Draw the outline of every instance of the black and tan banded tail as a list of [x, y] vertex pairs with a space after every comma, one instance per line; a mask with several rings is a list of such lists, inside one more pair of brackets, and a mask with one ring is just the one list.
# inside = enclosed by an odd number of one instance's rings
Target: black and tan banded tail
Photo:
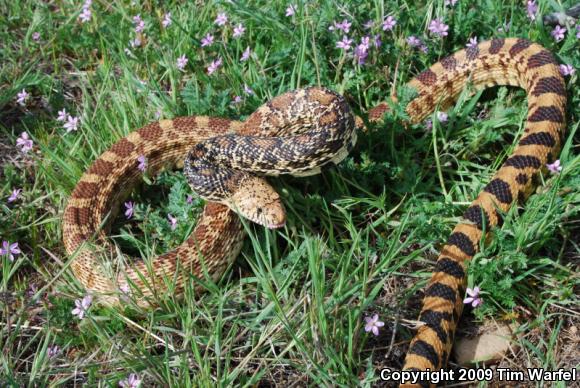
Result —
[[[486, 231], [502, 223], [501, 213], [506, 212], [515, 200], [523, 200], [532, 192], [536, 175], [558, 156], [565, 130], [566, 90], [557, 62], [551, 53], [539, 45], [524, 39], [509, 38], [486, 41], [475, 47], [462, 50], [440, 61], [410, 81], [407, 85], [418, 90], [418, 96], [409, 103], [406, 110], [413, 122], [420, 122], [438, 106], [445, 108], [452, 104], [468, 82], [478, 89], [499, 85], [519, 86], [527, 91], [528, 101], [528, 115], [524, 133], [513, 152], [465, 212], [462, 220], [454, 229], [441, 251], [431, 278], [427, 286], [419, 320], [425, 323], [418, 330], [410, 345], [405, 361], [404, 370], [437, 370], [446, 366], [453, 342], [455, 330], [463, 309], [463, 298], [466, 286], [466, 262], [473, 258]], [[387, 104], [381, 104], [369, 111], [369, 120], [379, 120], [387, 108]], [[423, 382], [414, 386], [430, 386], [430, 382]]]

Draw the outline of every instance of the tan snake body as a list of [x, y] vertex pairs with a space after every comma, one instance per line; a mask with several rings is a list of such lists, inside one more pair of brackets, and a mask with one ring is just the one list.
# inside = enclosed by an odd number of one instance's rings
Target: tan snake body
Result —
[[[407, 83], [419, 93], [406, 107], [412, 122], [420, 122], [438, 106], [443, 109], [451, 104], [468, 82], [479, 88], [502, 84], [522, 87], [528, 94], [528, 115], [524, 133], [510, 156], [463, 215], [464, 220], [457, 225], [442, 250], [427, 288], [419, 320], [424, 322], [411, 342], [404, 366], [405, 370], [436, 370], [445, 366], [452, 346], [455, 329], [463, 308], [462, 300], [466, 284], [466, 264], [477, 252], [484, 233], [501, 222], [501, 212], [506, 212], [516, 199], [524, 199], [533, 189], [533, 179], [546, 164], [554, 160], [559, 152], [565, 129], [566, 90], [558, 65], [551, 53], [540, 46], [523, 39], [510, 38], [486, 41], [473, 48], [459, 51], [435, 64]], [[111, 303], [118, 302], [119, 288], [130, 282], [143, 293], [143, 303], [147, 305], [153, 295], [168, 292], [168, 279], [175, 281], [177, 293], [182, 292], [184, 283], [191, 275], [203, 278], [204, 268], [215, 280], [239, 253], [244, 234], [238, 216], [222, 204], [208, 203], [191, 236], [178, 248], [154, 259], [151, 272], [143, 261], [138, 260], [116, 276], [108, 276], [99, 258], [111, 251], [106, 240], [106, 220], [112, 218], [126, 192], [141, 177], [137, 167], [137, 158], [144, 154], [149, 162], [149, 171], [154, 174], [165, 166], [179, 165], [193, 146], [193, 158], [206, 153], [207, 147], [197, 145], [207, 140], [212, 147], [218, 140], [210, 140], [220, 135], [226, 149], [232, 146], [230, 134], [267, 136], [275, 120], [267, 121], [271, 110], [266, 104], [245, 122], [203, 116], [185, 117], [153, 123], [131, 133], [102, 154], [81, 178], [70, 198], [63, 217], [63, 237], [66, 250], [73, 258], [72, 268], [76, 276], [88, 290], [106, 295], [103, 300]], [[344, 146], [332, 147], [336, 154], [317, 155], [316, 162], [340, 161], [354, 142], [354, 136], [343, 136]], [[281, 96], [274, 102], [282, 108], [292, 106], [294, 97], [304, 98], [304, 92], [296, 91]], [[388, 106], [385, 102], [368, 111], [369, 121], [380, 122]], [[266, 183], [263, 198], [260, 189], [253, 193], [258, 196], [255, 206], [261, 201], [280, 201]], [[310, 173], [317, 172], [317, 164], [304, 163], [304, 170]], [[310, 89], [308, 101], [317, 100], [319, 89]], [[332, 115], [333, 109], [325, 118], [332, 119], [343, 116]], [[265, 148], [273, 147], [277, 140], [270, 140]], [[282, 167], [289, 172], [293, 171], [291, 166]], [[318, 102], [326, 98], [321, 93]], [[418, 385], [430, 386], [427, 381]], [[204, 164], [198, 172], [204, 173]], [[88, 242], [97, 237], [94, 244]]]

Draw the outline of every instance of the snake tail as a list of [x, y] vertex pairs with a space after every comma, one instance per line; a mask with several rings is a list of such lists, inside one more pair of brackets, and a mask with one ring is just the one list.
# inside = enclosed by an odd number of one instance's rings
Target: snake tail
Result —
[[[413, 122], [420, 122], [438, 106], [445, 108], [452, 104], [468, 82], [478, 89], [499, 85], [519, 86], [527, 91], [528, 113], [524, 132], [512, 153], [463, 214], [462, 221], [456, 225], [440, 253], [433, 273], [426, 288], [419, 320], [423, 323], [410, 343], [403, 369], [412, 371], [437, 370], [446, 366], [452, 347], [455, 330], [463, 310], [463, 298], [466, 288], [466, 264], [477, 252], [486, 232], [502, 223], [502, 216], [516, 200], [523, 202], [532, 191], [537, 182], [538, 173], [558, 156], [565, 130], [566, 88], [556, 60], [548, 50], [525, 39], [507, 38], [483, 42], [477, 46], [459, 51], [435, 64], [410, 81], [407, 85], [417, 90], [418, 96], [409, 103], [406, 110]], [[378, 120], [387, 108], [383, 103], [369, 112], [370, 120]], [[430, 386], [429, 382], [424, 381], [417, 386]], [[413, 384], [404, 384], [407, 388]]]

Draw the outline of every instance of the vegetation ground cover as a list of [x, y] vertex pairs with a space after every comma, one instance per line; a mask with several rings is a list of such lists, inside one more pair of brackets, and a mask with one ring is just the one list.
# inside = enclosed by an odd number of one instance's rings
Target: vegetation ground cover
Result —
[[[181, 300], [161, 294], [157, 310], [142, 310], [129, 294], [125, 306], [110, 309], [90, 304], [85, 291], [72, 276], [62, 243], [61, 218], [67, 199], [81, 175], [102, 152], [131, 131], [157, 119], [198, 114], [244, 119], [264, 102], [285, 91], [311, 85], [326, 86], [346, 96], [354, 110], [361, 114], [393, 93], [408, 101], [405, 82], [443, 57], [474, 42], [499, 37], [525, 37], [550, 49], [563, 66], [568, 92], [568, 132], [560, 158], [561, 171], [543, 174], [538, 190], [524, 206], [514, 206], [469, 266], [469, 287], [480, 286], [483, 303], [475, 309], [467, 307], [459, 330], [464, 336], [491, 322], [517, 323], [517, 342], [501, 364], [518, 370], [529, 367], [566, 368], [578, 367], [579, 322], [578, 295], [580, 172], [578, 155], [580, 40], [579, 25], [545, 26], [541, 16], [569, 8], [574, 2], [468, 1], [270, 2], [85, 1], [0, 1], [0, 228], [2, 277], [0, 287], [0, 382], [2, 386], [118, 385], [169, 386], [248, 385], [374, 385], [383, 367], [400, 369], [427, 281], [440, 248], [465, 209], [513, 149], [524, 128], [527, 111], [525, 91], [502, 86], [471, 95], [468, 88], [452, 109], [416, 126], [402, 126], [404, 103], [386, 115], [387, 123], [360, 134], [356, 149], [338, 167], [307, 179], [287, 177], [271, 180], [282, 196], [288, 212], [287, 227], [275, 232], [247, 223], [248, 238], [238, 260], [217, 283], [199, 278], [208, 292]], [[124, 251], [149, 257], [178, 245], [189, 234], [204, 203], [193, 195], [179, 172], [148, 178], [131, 194], [114, 223], [112, 237]], [[385, 324], [376, 335], [365, 331], [365, 318], [375, 315]]]

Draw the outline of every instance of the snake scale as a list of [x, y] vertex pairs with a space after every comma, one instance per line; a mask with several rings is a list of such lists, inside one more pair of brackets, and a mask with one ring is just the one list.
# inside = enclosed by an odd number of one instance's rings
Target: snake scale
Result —
[[[356, 140], [355, 131], [350, 129], [352, 114], [341, 96], [321, 88], [309, 88], [283, 94], [261, 107], [244, 122], [203, 116], [182, 117], [153, 123], [131, 133], [102, 154], [81, 178], [73, 192], [64, 213], [63, 238], [67, 253], [73, 257], [71, 266], [76, 276], [87, 289], [105, 295], [104, 302], [117, 303], [120, 288], [129, 282], [142, 292], [144, 303], [153, 295], [168, 292], [168, 278], [177, 285], [176, 293], [182, 292], [184, 281], [190, 274], [203, 278], [205, 270], [216, 280], [239, 253], [244, 235], [239, 217], [223, 201], [223, 196], [241, 196], [228, 204], [234, 207], [256, 198], [256, 202], [240, 212], [261, 224], [276, 228], [285, 222], [279, 195], [258, 175], [232, 170], [234, 162], [216, 169], [209, 164], [221, 158], [223, 150], [241, 152], [243, 168], [260, 165], [258, 172], [270, 173], [267, 162], [278, 163], [282, 173], [298, 173], [304, 175], [318, 172], [321, 165], [343, 159]], [[437, 107], [449, 107], [468, 83], [479, 89], [496, 85], [513, 85], [527, 90], [528, 114], [524, 133], [510, 156], [464, 213], [443, 247], [426, 290], [419, 319], [423, 323], [410, 344], [404, 366], [405, 370], [438, 370], [446, 365], [463, 305], [462, 300], [466, 285], [466, 264], [475, 254], [486, 231], [502, 222], [501, 213], [507, 211], [514, 201], [525, 199], [532, 191], [540, 171], [558, 155], [565, 129], [566, 90], [557, 62], [551, 53], [539, 45], [518, 37], [485, 41], [474, 47], [461, 50], [433, 65], [407, 83], [418, 93], [405, 109], [413, 123], [420, 122]], [[149, 162], [148, 169], [152, 174], [167, 166], [179, 166], [189, 151], [185, 170], [195, 175], [188, 177], [190, 184], [209, 183], [221, 194], [221, 203], [207, 202], [195, 229], [184, 243], [172, 251], [155, 258], [149, 267], [140, 259], [126, 267], [122, 275], [108, 276], [100, 257], [112, 253], [106, 239], [107, 223], [118, 210], [120, 202], [141, 175], [137, 167], [137, 158], [144, 154]], [[369, 122], [380, 122], [389, 105], [384, 101], [368, 111]], [[305, 147], [315, 153], [316, 164], [305, 161], [297, 153]], [[269, 155], [243, 157], [249, 147], [262, 147]], [[219, 176], [244, 187], [242, 195], [228, 183], [215, 182], [212, 177]], [[277, 129], [287, 115], [299, 117], [284, 129]], [[308, 137], [317, 129], [325, 132], [315, 140]], [[254, 211], [265, 203], [270, 210]], [[305, 113], [301, 113], [305, 105], [315, 107]], [[237, 144], [234, 135], [242, 135], [242, 142]], [[291, 140], [276, 139], [290, 135]], [[284, 155], [291, 161], [281, 162]], [[319, 115], [314, 119], [304, 116]], [[418, 385], [429, 386], [428, 381]]]

